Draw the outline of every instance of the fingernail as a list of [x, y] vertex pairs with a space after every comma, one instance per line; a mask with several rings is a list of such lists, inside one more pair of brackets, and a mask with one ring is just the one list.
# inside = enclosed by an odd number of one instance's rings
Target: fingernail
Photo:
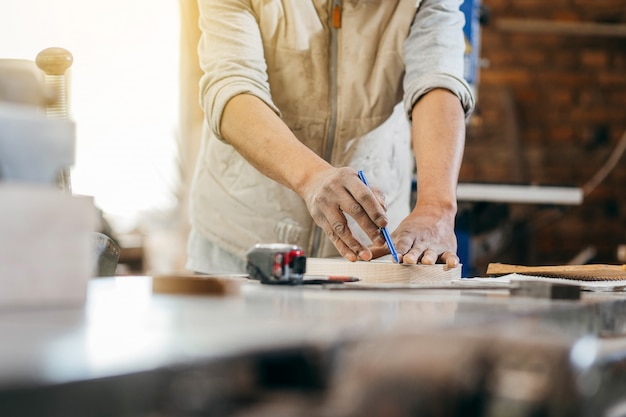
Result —
[[358, 255], [361, 260], [367, 261], [371, 260], [372, 255], [370, 251], [360, 251]]

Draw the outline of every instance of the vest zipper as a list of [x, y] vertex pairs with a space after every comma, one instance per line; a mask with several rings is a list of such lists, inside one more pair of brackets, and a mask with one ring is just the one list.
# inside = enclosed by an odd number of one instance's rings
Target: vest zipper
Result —
[[[332, 164], [332, 159], [335, 140], [337, 120], [337, 76], [339, 41], [339, 30], [342, 24], [342, 0], [332, 0], [331, 5], [330, 40], [330, 60], [329, 64], [330, 86], [330, 116], [327, 140], [323, 152], [323, 156], [326, 161]], [[315, 224], [313, 240], [311, 247], [311, 257], [319, 257], [319, 253], [321, 244], [322, 232], [321, 228]]]

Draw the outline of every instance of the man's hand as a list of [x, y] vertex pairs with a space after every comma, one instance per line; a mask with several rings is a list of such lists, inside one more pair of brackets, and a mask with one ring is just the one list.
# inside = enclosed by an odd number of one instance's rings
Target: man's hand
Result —
[[455, 267], [459, 265], [459, 259], [456, 253], [457, 245], [454, 229], [455, 211], [443, 211], [437, 207], [423, 207], [417, 206], [409, 216], [403, 220], [392, 236], [398, 251], [402, 256], [403, 264], [415, 264], [419, 262], [429, 265], [437, 263], [444, 263], [449, 267]]
[[[430, 265], [437, 263], [445, 263], [447, 267], [457, 267], [460, 261], [456, 253], [457, 247], [456, 237], [454, 233], [454, 223], [455, 215], [453, 210], [443, 210], [439, 207], [427, 207], [417, 206], [401, 223], [391, 235], [402, 263], [407, 264], [415, 264], [420, 263]], [[373, 259], [390, 253], [387, 246], [372, 248]]]
[[384, 245], [385, 241], [381, 234], [379, 229], [387, 224], [383, 194], [375, 188], [371, 189], [361, 182], [355, 170], [351, 168], [334, 168], [330, 167], [311, 176], [301, 193], [313, 218], [333, 243], [343, 257], [351, 261], [372, 259], [372, 254], [369, 248], [355, 238], [348, 226], [344, 213], [349, 214], [366, 233], [375, 245]]

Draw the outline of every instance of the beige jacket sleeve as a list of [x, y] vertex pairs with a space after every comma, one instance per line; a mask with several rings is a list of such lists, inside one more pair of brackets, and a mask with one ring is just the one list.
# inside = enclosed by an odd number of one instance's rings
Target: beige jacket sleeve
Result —
[[258, 97], [278, 114], [280, 114], [271, 97], [264, 54], [260, 32], [249, 0], [198, 0], [200, 13], [199, 25], [202, 33], [198, 48], [200, 64], [204, 74], [200, 82], [200, 103], [204, 111], [209, 128], [215, 137], [223, 141], [220, 129], [220, 123], [225, 106], [232, 97], [244, 93], [248, 93]]
[[436, 88], [443, 88], [449, 90], [458, 97], [467, 117], [475, 106], [473, 93], [463, 76], [464, 70], [464, 56], [465, 44], [463, 32], [464, 16], [460, 10], [461, 0], [422, 0], [420, 4], [404, 46], [406, 73], [404, 80], [404, 104], [407, 115], [411, 118], [411, 113], [414, 105], [423, 95]]

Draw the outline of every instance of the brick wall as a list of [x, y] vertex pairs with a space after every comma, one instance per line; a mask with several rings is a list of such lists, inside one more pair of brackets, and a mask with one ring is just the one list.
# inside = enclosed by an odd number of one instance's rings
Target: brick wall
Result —
[[[530, 33], [524, 30], [512, 30], [505, 19], [538, 19], [572, 23], [597, 22], [626, 26], [626, 0], [482, 0], [489, 11], [490, 21], [482, 29], [481, 56], [489, 65], [481, 69], [478, 93], [478, 107], [469, 127], [464, 161], [460, 177], [461, 182], [504, 182], [583, 186], [604, 163], [626, 130], [626, 36], [602, 36], [559, 33]], [[613, 172], [577, 207], [509, 206], [503, 227], [515, 231], [515, 241], [506, 245], [489, 260], [534, 264], [566, 263], [586, 247], [592, 246], [596, 252], [591, 262], [615, 263], [617, 246], [626, 242], [626, 154]]]

